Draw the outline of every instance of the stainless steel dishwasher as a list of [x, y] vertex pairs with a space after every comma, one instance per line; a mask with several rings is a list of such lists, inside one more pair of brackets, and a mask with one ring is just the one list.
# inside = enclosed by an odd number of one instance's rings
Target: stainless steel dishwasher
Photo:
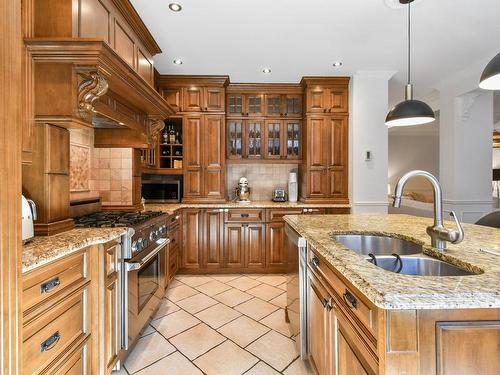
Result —
[[307, 256], [307, 242], [301, 236], [287, 224], [285, 226], [285, 247], [288, 261], [287, 280], [287, 299], [286, 314], [289, 325], [291, 335], [294, 340], [303, 360], [308, 358], [307, 308], [307, 292], [306, 288]]

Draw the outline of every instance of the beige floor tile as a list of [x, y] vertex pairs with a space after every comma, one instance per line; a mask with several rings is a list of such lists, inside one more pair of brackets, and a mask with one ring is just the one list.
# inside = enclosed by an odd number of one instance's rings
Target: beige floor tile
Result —
[[127, 358], [124, 365], [128, 372], [132, 374], [142, 369], [164, 357], [174, 352], [175, 348], [163, 337], [158, 333], [154, 333], [139, 339], [134, 349]]
[[154, 315], [153, 320], [155, 320], [168, 315], [180, 309], [176, 304], [171, 301], [167, 299], [162, 299], [162, 300], [156, 314]]
[[180, 310], [160, 319], [156, 320], [151, 323], [155, 329], [161, 333], [165, 337], [169, 338], [180, 333], [185, 330], [194, 326], [200, 323], [200, 321], [190, 314], [182, 310]]
[[200, 292], [186, 285], [181, 285], [179, 286], [174, 288], [168, 289], [166, 296], [169, 299], [174, 302], [176, 302], [196, 294]]
[[202, 375], [204, 374], [179, 352], [175, 352], [150, 366], [143, 370], [137, 373], [137, 375]]
[[242, 347], [245, 347], [253, 341], [264, 334], [269, 331], [269, 328], [257, 322], [252, 319], [245, 316], [242, 316], [234, 320], [219, 328], [218, 331], [225, 336], [235, 342]]
[[170, 339], [170, 342], [181, 352], [191, 360], [192, 360], [205, 353], [212, 348], [226, 340], [226, 338], [205, 324], [202, 323]]
[[227, 282], [227, 284], [240, 290], [245, 291], [254, 287], [255, 287], [261, 283], [256, 280], [246, 276], [244, 276], [237, 279]]
[[230, 341], [225, 341], [224, 343], [214, 348], [207, 353], [196, 359], [194, 362], [200, 369], [208, 375], [240, 375], [252, 367], [259, 360]]
[[238, 278], [242, 276], [241, 274], [224, 274], [222, 275], [211, 275], [212, 278], [218, 281], [226, 283], [227, 282]]
[[183, 283], [178, 280], [174, 278], [169, 284], [168, 287], [169, 289], [177, 287], [183, 285]]
[[258, 363], [248, 371], [244, 374], [247, 375], [274, 375], [279, 374], [277, 375], [281, 374], [273, 369], [273, 368], [261, 361], [261, 362]]
[[212, 280], [209, 282], [204, 284], [197, 287], [195, 288], [201, 292], [210, 296], [213, 296], [220, 293], [225, 291], [231, 289], [231, 286], [216, 280]]
[[233, 307], [254, 297], [253, 296], [234, 288], [230, 289], [213, 297], [218, 301], [223, 303], [228, 306]]
[[220, 303], [208, 308], [194, 315], [210, 326], [216, 329], [229, 322], [241, 315], [239, 312]]
[[244, 314], [256, 320], [259, 320], [270, 314], [279, 308], [274, 305], [267, 302], [263, 301], [258, 298], [254, 298], [241, 304], [235, 307], [235, 309]]
[[266, 284], [262, 284], [246, 291], [248, 293], [263, 300], [268, 301], [278, 296], [284, 292], [280, 289]]
[[202, 310], [218, 303], [216, 300], [201, 293], [195, 295], [182, 300], [178, 302], [178, 305], [185, 310], [192, 314], [194, 314]]
[[249, 277], [253, 279], [257, 279], [263, 276], [265, 276], [265, 274], [247, 274], [246, 277]]
[[288, 290], [287, 289], [287, 284], [286, 282], [284, 283], [277, 286], [277, 287], [283, 290], [284, 291]]
[[270, 328], [290, 338], [290, 333], [289, 326], [285, 320], [285, 309], [279, 309], [261, 320], [259, 322]]
[[257, 280], [266, 284], [274, 286], [277, 286], [286, 282], [286, 276], [280, 275], [264, 275], [266, 276], [259, 277]]
[[287, 305], [287, 294], [285, 293], [283, 293], [280, 295], [268, 301], [271, 303], [282, 308], [285, 308]]
[[298, 355], [293, 341], [272, 330], [249, 345], [246, 349], [256, 356], [280, 371], [286, 368]]
[[154, 332], [155, 332], [155, 328], [148, 324], [140, 333], [140, 337], [143, 337], [148, 335]]
[[196, 287], [209, 282], [213, 280], [208, 276], [202, 276], [190, 275], [182, 278], [181, 280], [184, 284], [192, 287]]
[[302, 358], [297, 358], [283, 373], [283, 374], [288, 375], [312, 375], [313, 373], [309, 366], [307, 366], [303, 360], [300, 359]]

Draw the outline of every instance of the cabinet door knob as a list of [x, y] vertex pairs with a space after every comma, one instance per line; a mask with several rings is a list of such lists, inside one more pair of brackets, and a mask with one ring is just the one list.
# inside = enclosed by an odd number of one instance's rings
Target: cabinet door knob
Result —
[[343, 295], [343, 297], [344, 299], [351, 308], [356, 309], [357, 307], [357, 300], [355, 296], [349, 291], [346, 289]]
[[315, 256], [313, 256], [311, 260], [313, 264], [315, 267], [319, 267], [320, 266], [320, 262], [318, 258]]

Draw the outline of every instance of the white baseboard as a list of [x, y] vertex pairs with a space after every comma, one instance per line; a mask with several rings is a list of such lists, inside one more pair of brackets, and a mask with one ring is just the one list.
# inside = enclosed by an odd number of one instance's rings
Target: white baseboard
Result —
[[352, 212], [355, 213], [387, 213], [388, 211], [388, 202], [386, 201], [372, 201], [370, 202], [353, 202], [352, 205]]

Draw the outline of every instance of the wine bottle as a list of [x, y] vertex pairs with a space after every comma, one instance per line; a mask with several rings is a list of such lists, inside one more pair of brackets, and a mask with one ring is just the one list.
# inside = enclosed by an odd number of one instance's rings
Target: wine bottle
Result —
[[173, 126], [171, 126], [169, 133], [169, 143], [171, 144], [175, 144], [175, 132], [173, 128]]

